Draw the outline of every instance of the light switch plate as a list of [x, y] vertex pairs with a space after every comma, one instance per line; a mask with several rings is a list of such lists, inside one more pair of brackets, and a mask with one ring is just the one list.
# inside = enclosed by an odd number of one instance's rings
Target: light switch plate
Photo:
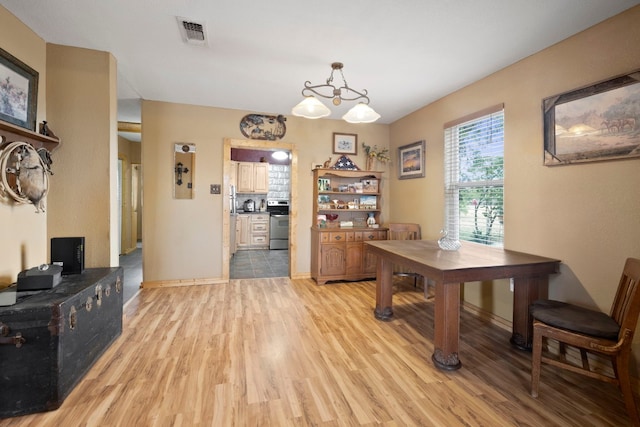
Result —
[[219, 184], [211, 184], [210, 187], [210, 193], [213, 194], [221, 194], [221, 185]]

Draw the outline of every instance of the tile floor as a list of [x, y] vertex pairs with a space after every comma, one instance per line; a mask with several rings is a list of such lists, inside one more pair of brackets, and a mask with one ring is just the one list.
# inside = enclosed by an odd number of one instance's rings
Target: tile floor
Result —
[[242, 251], [237, 251], [230, 261], [230, 279], [262, 278], [273, 277], [288, 277], [289, 273], [289, 250], [244, 250]]

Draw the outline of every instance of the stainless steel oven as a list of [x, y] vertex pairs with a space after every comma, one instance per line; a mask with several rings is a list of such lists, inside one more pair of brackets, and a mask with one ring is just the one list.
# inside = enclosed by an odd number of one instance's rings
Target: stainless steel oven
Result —
[[288, 200], [267, 200], [267, 211], [270, 215], [270, 241], [269, 248], [273, 250], [284, 249], [288, 249], [289, 243], [289, 204]]

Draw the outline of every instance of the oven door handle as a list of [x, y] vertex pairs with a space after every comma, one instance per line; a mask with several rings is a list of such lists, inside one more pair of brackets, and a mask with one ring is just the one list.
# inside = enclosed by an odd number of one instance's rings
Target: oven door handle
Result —
[[271, 214], [271, 217], [276, 218], [288, 217], [290, 215], [286, 214]]

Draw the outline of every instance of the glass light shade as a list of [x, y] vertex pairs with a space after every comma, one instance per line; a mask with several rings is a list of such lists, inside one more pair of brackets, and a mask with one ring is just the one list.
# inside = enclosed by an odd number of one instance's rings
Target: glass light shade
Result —
[[323, 104], [316, 98], [313, 96], [306, 96], [305, 99], [295, 106], [292, 110], [292, 115], [312, 119], [316, 119], [324, 117], [329, 116], [331, 113], [330, 109]]
[[350, 123], [370, 123], [374, 122], [380, 118], [381, 116], [365, 103], [359, 103], [349, 110], [342, 118], [346, 121]]
[[271, 155], [274, 159], [279, 160], [283, 160], [289, 158], [289, 153], [288, 153], [284, 151], [276, 151], [271, 154]]

